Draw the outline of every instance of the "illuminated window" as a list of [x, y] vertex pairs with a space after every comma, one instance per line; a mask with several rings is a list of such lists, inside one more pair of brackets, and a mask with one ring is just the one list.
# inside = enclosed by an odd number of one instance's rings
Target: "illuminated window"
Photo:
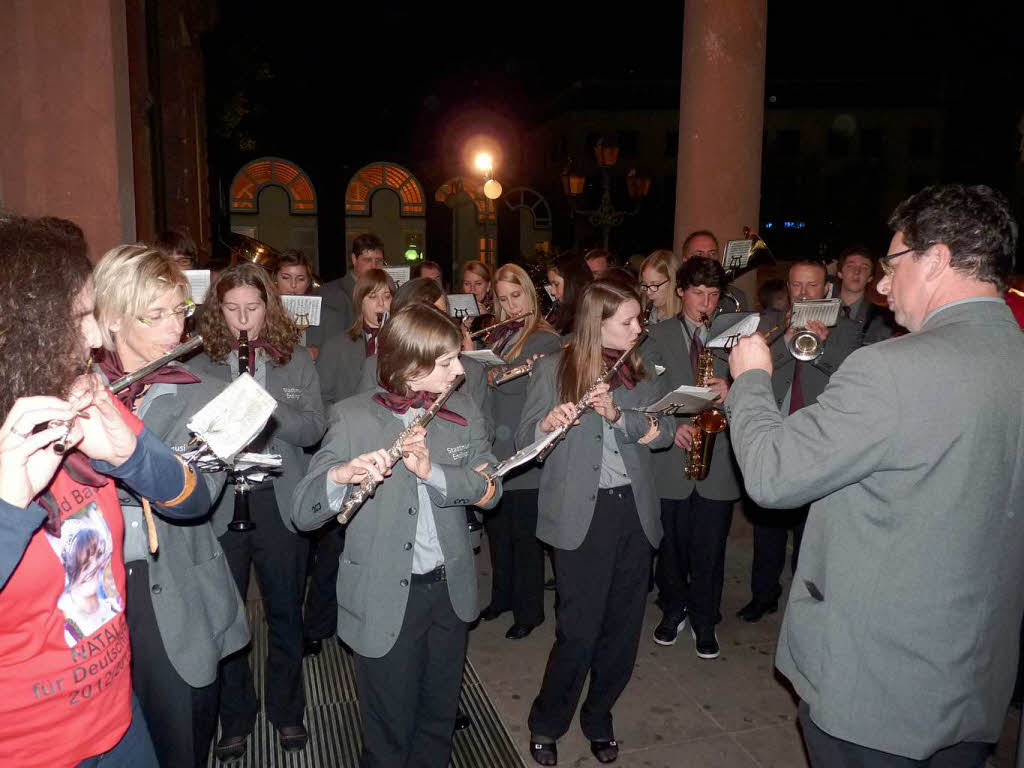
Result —
[[436, 202], [446, 203], [461, 192], [465, 192], [471, 199], [477, 208], [477, 217], [478, 223], [495, 222], [496, 218], [494, 206], [494, 202], [483, 195], [481, 183], [473, 182], [467, 184], [462, 177], [454, 177], [440, 186], [436, 192], [434, 198]]
[[294, 214], [315, 214], [317, 210], [316, 198], [313, 186], [307, 174], [292, 162], [279, 158], [267, 157], [251, 161], [237, 173], [231, 185], [230, 208], [231, 213], [258, 213], [258, 204], [259, 194], [264, 187], [270, 185], [280, 186], [288, 193], [290, 204], [290, 212]]
[[411, 172], [401, 166], [391, 163], [378, 162], [362, 167], [350, 180], [345, 197], [346, 215], [370, 216], [370, 200], [376, 191], [383, 188], [392, 190], [398, 195], [400, 203], [400, 216], [425, 216], [425, 197], [421, 186]]

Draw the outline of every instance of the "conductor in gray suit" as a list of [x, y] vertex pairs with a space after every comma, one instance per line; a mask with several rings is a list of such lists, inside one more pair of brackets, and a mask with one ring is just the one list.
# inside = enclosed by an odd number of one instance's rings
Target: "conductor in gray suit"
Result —
[[798, 692], [805, 743], [813, 766], [982, 766], [1001, 729], [1013, 686], [1024, 597], [1024, 529], [1019, 518], [1024, 508], [1024, 338], [1002, 298], [1018, 231], [1004, 198], [988, 187], [928, 187], [902, 203], [889, 220], [895, 234], [883, 262], [885, 274], [878, 287], [909, 334], [856, 350], [833, 376], [817, 402], [786, 418], [780, 413], [771, 389], [771, 353], [760, 336], [742, 339], [730, 355], [734, 382], [729, 396], [735, 449], [750, 496], [765, 507], [793, 507], [813, 500], [778, 646], [776, 663]]

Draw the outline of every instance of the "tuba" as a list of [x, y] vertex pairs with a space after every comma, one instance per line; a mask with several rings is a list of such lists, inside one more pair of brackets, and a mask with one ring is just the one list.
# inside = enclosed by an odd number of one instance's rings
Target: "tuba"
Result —
[[[697, 414], [693, 419], [694, 433], [684, 468], [685, 475], [694, 481], [706, 479], [708, 473], [716, 435], [725, 430], [729, 423], [723, 410], [713, 406]], [[707, 382], [714, 376], [713, 366], [714, 358], [713, 350], [706, 348], [700, 354], [695, 375], [697, 387], [707, 386]], [[710, 327], [710, 318], [706, 315], [702, 315], [701, 320], [706, 327]]]

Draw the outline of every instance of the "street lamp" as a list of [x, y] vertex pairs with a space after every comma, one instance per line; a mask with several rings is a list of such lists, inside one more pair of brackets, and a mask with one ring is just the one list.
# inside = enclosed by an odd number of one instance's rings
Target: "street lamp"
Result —
[[502, 185], [493, 176], [493, 159], [489, 152], [480, 152], [475, 157], [474, 163], [477, 169], [484, 175], [483, 194], [490, 203], [490, 212], [485, 205], [484, 215], [486, 254], [488, 263], [493, 266], [496, 261], [490, 229], [491, 210], [496, 214], [496, 208], [493, 203], [502, 195]]
[[561, 175], [563, 191], [569, 200], [571, 219], [578, 215], [587, 216], [591, 225], [600, 228], [603, 234], [603, 249], [608, 250], [610, 230], [622, 224], [626, 217], [634, 215], [639, 212], [640, 206], [650, 191], [651, 179], [639, 173], [635, 167], [626, 174], [627, 193], [634, 204], [633, 211], [621, 211], [615, 208], [612, 202], [610, 192], [610, 169], [616, 165], [619, 155], [619, 147], [601, 137], [594, 145], [594, 154], [602, 175], [602, 194], [599, 206], [591, 210], [576, 208], [576, 200], [583, 193], [586, 179], [583, 174], [572, 169], [571, 159]]

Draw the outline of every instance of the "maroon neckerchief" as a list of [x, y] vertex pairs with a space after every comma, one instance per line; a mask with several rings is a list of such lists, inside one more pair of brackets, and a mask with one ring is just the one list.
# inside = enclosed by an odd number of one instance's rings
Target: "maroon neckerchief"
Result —
[[[255, 357], [257, 348], [263, 348], [268, 355], [279, 361], [283, 360], [284, 356], [280, 350], [262, 338], [248, 340], [248, 373], [253, 373], [255, 369]], [[238, 342], [237, 338], [232, 341], [232, 349], [237, 352], [238, 348]]]
[[[379, 392], [373, 395], [372, 399], [379, 404], [396, 414], [404, 414], [411, 408], [430, 408], [437, 398], [439, 394], [420, 391], [415, 391], [406, 396], [398, 395], [391, 392]], [[437, 417], [461, 426], [467, 426], [467, 421], [464, 417], [443, 406], [437, 413]]]
[[381, 329], [380, 325], [376, 327], [370, 326], [364, 319], [363, 326], [363, 332], [365, 336], [365, 348], [367, 357], [371, 357], [375, 355], [377, 351], [377, 339]]
[[[156, 383], [190, 384], [202, 381], [186, 369], [174, 366], [168, 364], [144, 376], [119, 392], [115, 395], [129, 410], [133, 410], [135, 401], [147, 386]], [[127, 374], [116, 351], [106, 351], [99, 363], [99, 367], [111, 385]]]
[[[609, 382], [610, 388], [612, 390], [616, 389], [620, 384], [628, 390], [633, 389], [636, 383], [635, 373], [627, 359], [619, 368]], [[608, 370], [616, 363], [624, 352], [607, 348], [602, 348], [602, 358], [605, 366]]]
[[518, 321], [511, 322], [488, 333], [484, 338], [484, 345], [492, 350], [496, 355], [502, 356], [507, 345], [514, 335], [524, 327], [525, 323], [522, 319]]

